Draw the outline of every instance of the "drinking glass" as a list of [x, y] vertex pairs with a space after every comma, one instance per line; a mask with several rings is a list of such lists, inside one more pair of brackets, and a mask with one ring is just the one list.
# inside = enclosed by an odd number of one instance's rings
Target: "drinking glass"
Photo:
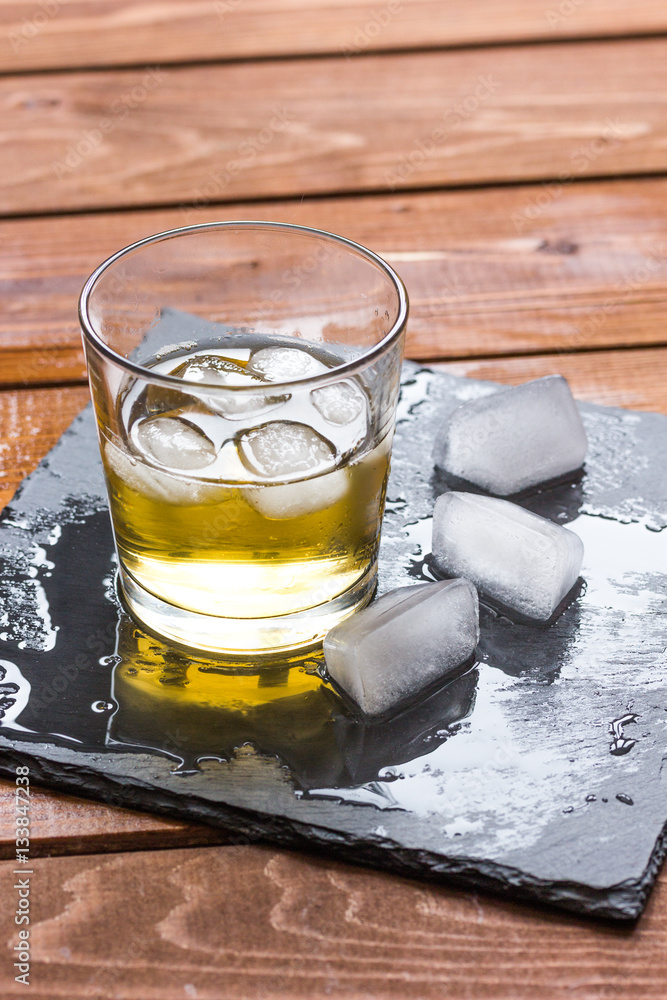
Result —
[[300, 226], [248, 221], [193, 226], [154, 235], [117, 252], [94, 271], [81, 293], [80, 318], [119, 563], [119, 589], [129, 611], [148, 629], [185, 647], [231, 655], [297, 651], [316, 646], [331, 627], [370, 600], [375, 588], [379, 539], [389, 465], [408, 305], [402, 281], [380, 257], [345, 238]]

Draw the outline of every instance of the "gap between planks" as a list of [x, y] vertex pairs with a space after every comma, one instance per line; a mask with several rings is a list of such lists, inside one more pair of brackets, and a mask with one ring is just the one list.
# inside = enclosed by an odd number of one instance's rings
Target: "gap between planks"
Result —
[[6, 214], [170, 204], [189, 206], [229, 200], [485, 184], [578, 177], [651, 174], [667, 171], [667, 131], [663, 98], [667, 87], [667, 38], [610, 41], [365, 56], [361, 59], [310, 60], [69, 73], [0, 78], [4, 137], [0, 149], [0, 211]]
[[[31, 882], [31, 989], [20, 993], [9, 960], [0, 971], [0, 988], [6, 997], [37, 993], [43, 999], [111, 996], [124, 1000], [169, 1000], [189, 996], [205, 1000], [248, 1000], [265, 995], [277, 1000], [325, 1000], [333, 995], [348, 1000], [372, 997], [396, 1000], [560, 1000], [567, 995], [625, 1000], [628, 982], [642, 998], [663, 998], [667, 964], [663, 943], [667, 929], [667, 882], [660, 878], [644, 915], [635, 928], [620, 928], [427, 882], [413, 881], [320, 858], [258, 846], [236, 846], [35, 860]], [[0, 914], [0, 930], [9, 946], [18, 938], [11, 905]], [[15, 899], [13, 863], [0, 863], [3, 898]]]
[[667, 179], [564, 184], [550, 194], [540, 185], [406, 195], [401, 194], [201, 208], [194, 210], [131, 211], [59, 218], [0, 221], [0, 384], [60, 383], [85, 378], [77, 314], [77, 296], [86, 277], [103, 258], [134, 240], [184, 224], [261, 217], [269, 221], [288, 222], [336, 231], [374, 249], [394, 266], [405, 281], [411, 300], [407, 353], [410, 357], [447, 358], [545, 353], [550, 351], [665, 344], [667, 305]]
[[555, 0], [477, 0], [474, 4], [453, 0], [385, 0], [379, 3], [327, 0], [268, 2], [264, 0], [189, 0], [163, 0], [158, 4], [146, 0], [118, 5], [117, 0], [86, 0], [71, 7], [57, 1], [37, 5], [34, 0], [17, 0], [0, 6], [0, 65], [5, 73], [97, 66], [284, 57], [312, 54], [341, 54], [353, 57], [379, 50], [464, 46], [592, 37], [603, 38], [667, 32], [667, 11], [662, 0], [589, 0], [563, 4]]

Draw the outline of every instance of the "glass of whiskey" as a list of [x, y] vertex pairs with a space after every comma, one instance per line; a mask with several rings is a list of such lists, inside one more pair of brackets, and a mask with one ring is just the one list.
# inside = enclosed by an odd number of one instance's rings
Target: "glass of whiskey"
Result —
[[91, 274], [80, 297], [80, 318], [119, 564], [119, 591], [128, 611], [151, 632], [188, 648], [235, 656], [301, 651], [318, 645], [331, 627], [371, 599], [376, 581], [378, 548], [393, 434], [408, 305], [401, 279], [378, 255], [344, 238], [306, 227], [264, 222], [220, 222], [183, 228], [148, 237], [114, 254]]

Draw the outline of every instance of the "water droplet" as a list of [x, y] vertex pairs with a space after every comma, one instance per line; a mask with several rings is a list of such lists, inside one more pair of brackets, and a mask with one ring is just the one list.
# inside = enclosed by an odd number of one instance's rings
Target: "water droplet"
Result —
[[320, 675], [324, 665], [315, 660], [305, 660], [303, 663], [302, 668], [305, 673], [311, 675]]
[[387, 767], [380, 770], [378, 774], [378, 779], [381, 781], [385, 781], [389, 782], [394, 781], [403, 776], [397, 772], [395, 768], [391, 767]]
[[609, 726], [609, 731], [613, 738], [609, 752], [613, 755], [618, 756], [627, 754], [636, 744], [636, 740], [627, 737], [624, 732], [624, 727], [630, 724], [635, 723], [638, 717], [636, 714], [630, 713], [612, 721]]
[[624, 793], [620, 793], [616, 795], [616, 799], [620, 802], [627, 805], [632, 806], [634, 803], [632, 798], [628, 795]]
[[586, 802], [592, 802], [596, 801], [596, 796], [593, 794], [589, 794], [586, 798]]
[[573, 813], [574, 809], [572, 806], [569, 806], [563, 809], [563, 813], [568, 814]]

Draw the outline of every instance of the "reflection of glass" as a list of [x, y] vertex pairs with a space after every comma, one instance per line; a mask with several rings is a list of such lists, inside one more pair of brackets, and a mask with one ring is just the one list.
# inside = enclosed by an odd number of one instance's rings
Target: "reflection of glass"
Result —
[[375, 585], [378, 547], [396, 405], [408, 301], [399, 278], [377, 256], [347, 240], [314, 230], [267, 223], [221, 223], [173, 231], [143, 241], [114, 255], [91, 276], [81, 296], [81, 319], [120, 565], [120, 582], [130, 611], [156, 633], [201, 650], [237, 653], [303, 649], [316, 644], [333, 625], [370, 599]]
[[113, 699], [117, 706], [109, 727], [108, 745], [116, 749], [145, 747], [169, 755], [187, 770], [197, 766], [197, 761], [208, 758], [232, 759], [238, 749], [250, 743], [257, 753], [274, 756], [289, 767], [293, 781], [302, 790], [325, 787], [349, 787], [377, 780], [384, 768], [400, 764], [432, 751], [452, 734], [452, 727], [472, 711], [478, 674], [471, 670], [391, 721], [372, 725], [354, 717], [315, 671], [315, 662], [294, 658], [262, 670], [226, 667], [215, 660], [195, 659], [149, 636], [125, 617], [121, 624], [113, 683]]

